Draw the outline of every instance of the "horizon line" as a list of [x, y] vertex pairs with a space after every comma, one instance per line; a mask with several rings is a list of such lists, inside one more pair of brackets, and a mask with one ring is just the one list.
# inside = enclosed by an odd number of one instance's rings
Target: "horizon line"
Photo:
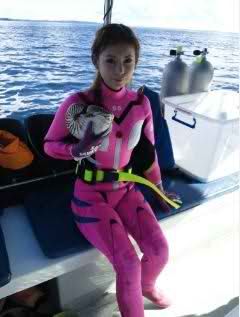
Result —
[[[103, 24], [103, 22], [92, 21], [78, 20], [56, 20], [41, 19], [21, 18], [14, 18], [0, 17], [0, 21], [16, 21], [35, 22], [48, 22], [67, 23], [71, 22], [72, 23], [79, 23], [98, 24]], [[150, 26], [140, 25], [136, 25], [132, 27], [141, 28], [154, 28], [158, 29], [175, 30], [203, 32], [211, 32], [230, 33], [239, 33], [239, 31], [233, 31], [213, 30], [200, 29], [184, 28], [175, 28], [159, 26]]]

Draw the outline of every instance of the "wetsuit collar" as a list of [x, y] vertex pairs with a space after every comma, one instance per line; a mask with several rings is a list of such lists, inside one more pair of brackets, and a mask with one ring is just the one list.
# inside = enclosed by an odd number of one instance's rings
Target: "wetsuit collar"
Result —
[[125, 95], [127, 91], [126, 87], [124, 87], [119, 90], [114, 90], [109, 87], [102, 81], [101, 85], [101, 89], [104, 96], [110, 97], [114, 99], [120, 99], [125, 96]]

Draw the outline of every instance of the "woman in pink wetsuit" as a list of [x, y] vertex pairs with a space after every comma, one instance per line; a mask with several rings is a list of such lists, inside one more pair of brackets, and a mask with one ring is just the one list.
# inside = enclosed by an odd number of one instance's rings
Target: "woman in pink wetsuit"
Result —
[[[128, 89], [126, 85], [130, 82], [139, 57], [139, 42], [132, 30], [128, 27], [121, 24], [109, 24], [98, 30], [92, 46], [92, 59], [97, 71], [97, 75], [92, 87], [87, 91], [71, 95], [62, 103], [45, 138], [44, 151], [53, 158], [68, 160], [77, 159], [88, 162], [88, 155], [92, 157], [101, 170], [124, 170], [136, 155], [136, 148], [141, 149], [144, 156], [138, 157], [138, 161], [143, 163], [143, 175], [162, 190], [160, 170], [155, 152], [152, 115], [149, 100], [142, 94]], [[113, 181], [88, 183], [79, 176], [76, 180], [72, 202], [72, 210], [79, 230], [88, 240], [108, 258], [116, 272], [116, 293], [119, 307], [122, 317], [144, 317], [143, 295], [161, 308], [169, 307], [169, 301], [155, 285], [156, 280], [168, 261], [168, 243], [150, 206], [132, 182], [119, 182]], [[69, 134], [65, 119], [67, 110], [73, 103], [82, 105], [93, 104], [101, 105], [105, 109], [114, 115], [111, 132], [106, 136], [94, 138], [91, 128], [87, 130], [86, 139], [75, 143], [67, 143], [66, 138]], [[128, 233], [134, 238], [143, 254], [140, 261], [133, 246], [129, 239]]]

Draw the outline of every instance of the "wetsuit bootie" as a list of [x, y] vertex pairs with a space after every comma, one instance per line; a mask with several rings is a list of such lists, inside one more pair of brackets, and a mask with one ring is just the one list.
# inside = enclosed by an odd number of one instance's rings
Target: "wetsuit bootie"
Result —
[[157, 289], [152, 289], [154, 290], [148, 290], [142, 291], [143, 296], [159, 307], [160, 309], [164, 309], [168, 308], [171, 304], [171, 302], [169, 298], [161, 291]]

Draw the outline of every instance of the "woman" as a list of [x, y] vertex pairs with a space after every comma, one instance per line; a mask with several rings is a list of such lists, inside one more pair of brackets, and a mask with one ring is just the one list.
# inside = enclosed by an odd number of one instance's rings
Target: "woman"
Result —
[[[156, 185], [162, 190], [161, 175], [154, 147], [154, 141], [152, 115], [149, 101], [143, 94], [129, 90], [126, 86], [131, 80], [138, 61], [140, 48], [138, 39], [130, 28], [121, 24], [109, 24], [98, 30], [92, 46], [92, 61], [97, 71], [97, 76], [91, 88], [84, 92], [73, 94], [62, 103], [45, 138], [45, 152], [52, 157], [59, 159], [75, 159], [81, 161], [81, 165], [75, 185], [72, 208], [76, 223], [81, 233], [98, 249], [107, 257], [112, 264], [116, 272], [116, 290], [118, 305], [123, 317], [144, 317], [143, 295], [161, 308], [169, 307], [169, 301], [155, 286], [156, 280], [168, 261], [168, 244], [151, 208], [142, 195], [132, 182], [118, 182], [113, 178], [97, 179], [96, 174], [100, 168], [106, 172], [110, 170], [128, 170], [129, 165], [139, 153], [144, 153], [144, 157], [138, 157], [145, 177]], [[112, 114], [110, 121], [114, 118], [111, 125], [101, 133], [95, 134], [92, 122], [87, 125], [84, 136], [79, 141], [72, 143], [66, 141], [69, 131], [65, 116], [71, 116], [69, 109], [73, 106], [81, 109], [90, 104], [94, 104], [102, 107], [105, 112]], [[132, 244], [129, 239], [128, 234], [132, 235], [138, 244], [143, 254], [140, 261]], [[86, 170], [92, 174], [90, 178], [86, 178]]]

